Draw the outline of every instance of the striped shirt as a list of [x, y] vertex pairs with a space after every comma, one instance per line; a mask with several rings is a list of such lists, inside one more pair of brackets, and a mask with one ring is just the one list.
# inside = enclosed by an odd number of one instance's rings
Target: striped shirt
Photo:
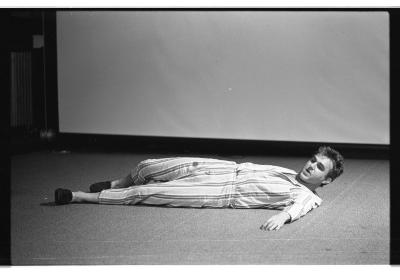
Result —
[[175, 157], [177, 158], [150, 159], [140, 162], [131, 174], [135, 184], [127, 188], [117, 188], [102, 191], [99, 196], [100, 203], [109, 204], [135, 204], [160, 205], [174, 207], [205, 207], [220, 208], [224, 207], [239, 208], [260, 208], [282, 210], [287, 212], [290, 216], [290, 222], [298, 219], [321, 204], [323, 200], [295, 179], [297, 174], [295, 171], [277, 166], [254, 164], [249, 162], [243, 163], [215, 159], [201, 158]]

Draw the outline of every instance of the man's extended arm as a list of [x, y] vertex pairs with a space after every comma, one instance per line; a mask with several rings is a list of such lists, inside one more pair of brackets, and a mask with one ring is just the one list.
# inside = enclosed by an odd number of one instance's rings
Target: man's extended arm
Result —
[[300, 194], [296, 196], [293, 204], [284, 208], [282, 212], [278, 214], [273, 216], [265, 223], [259, 229], [266, 230], [278, 230], [287, 222], [292, 222], [298, 219], [306, 214], [314, 208], [318, 207], [319, 203], [316, 203], [315, 199], [314, 199], [312, 194]]

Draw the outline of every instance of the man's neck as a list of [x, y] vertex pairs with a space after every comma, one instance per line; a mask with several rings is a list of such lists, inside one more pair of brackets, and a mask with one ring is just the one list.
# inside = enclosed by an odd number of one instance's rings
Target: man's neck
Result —
[[296, 176], [296, 180], [306, 187], [313, 192], [315, 192], [315, 190], [320, 186], [316, 185], [310, 184], [306, 182], [303, 181], [299, 175], [298, 173]]

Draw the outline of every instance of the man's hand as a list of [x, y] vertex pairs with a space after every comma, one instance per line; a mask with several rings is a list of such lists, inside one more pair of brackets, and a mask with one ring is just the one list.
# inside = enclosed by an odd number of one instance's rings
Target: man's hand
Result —
[[286, 212], [282, 212], [278, 214], [273, 216], [265, 223], [259, 228], [262, 230], [270, 230], [268, 231], [275, 230], [279, 230], [286, 222], [290, 220], [290, 215]]

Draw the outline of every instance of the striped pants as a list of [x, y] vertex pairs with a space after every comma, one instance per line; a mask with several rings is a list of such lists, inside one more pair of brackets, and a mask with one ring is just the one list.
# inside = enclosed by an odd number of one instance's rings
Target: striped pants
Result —
[[203, 158], [193, 158], [183, 157], [181, 158], [172, 158], [150, 159], [140, 162], [131, 174], [134, 184], [133, 186], [126, 188], [118, 188], [103, 190], [99, 195], [99, 203], [104, 204], [140, 204], [176, 207], [209, 207], [213, 208], [230, 207], [233, 199], [234, 185], [237, 166], [236, 162], [222, 160]]

